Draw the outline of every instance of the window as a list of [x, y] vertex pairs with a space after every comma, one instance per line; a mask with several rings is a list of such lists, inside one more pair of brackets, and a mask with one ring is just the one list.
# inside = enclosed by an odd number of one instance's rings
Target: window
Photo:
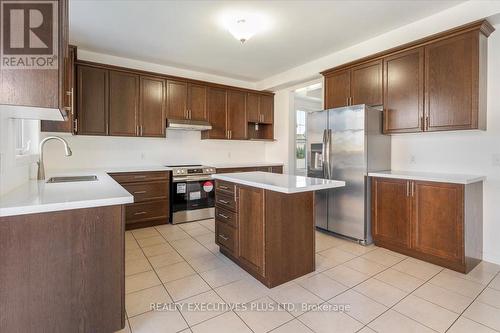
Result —
[[13, 119], [14, 125], [15, 146], [15, 150], [16, 156], [22, 156], [32, 154], [34, 153], [33, 144], [36, 141], [34, 135], [36, 135], [38, 128], [37, 129], [38, 123], [36, 120], [18, 119]]
[[305, 175], [306, 173], [306, 111], [298, 110], [296, 112], [296, 119], [295, 142], [295, 162], [296, 174]]

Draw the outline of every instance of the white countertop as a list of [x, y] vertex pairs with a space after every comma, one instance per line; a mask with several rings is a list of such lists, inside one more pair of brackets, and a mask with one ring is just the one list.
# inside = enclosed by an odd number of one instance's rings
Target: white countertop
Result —
[[371, 172], [367, 176], [386, 178], [401, 179], [416, 180], [427, 181], [440, 182], [462, 184], [469, 184], [483, 181], [487, 178], [485, 176], [471, 175], [440, 173], [417, 172], [409, 171], [400, 171], [391, 170], [387, 171]]
[[285, 174], [279, 174], [264, 172], [241, 172], [239, 173], [225, 173], [212, 175], [212, 178], [264, 189], [288, 194], [293, 193], [306, 192], [327, 189], [336, 188], [345, 186], [345, 182], [341, 181], [306, 177], [302, 176], [297, 176]]
[[206, 165], [211, 166], [217, 168], [229, 168], [248, 167], [271, 166], [282, 166], [285, 164], [282, 162], [245, 162], [241, 163], [237, 162], [228, 162], [226, 163], [203, 163], [203, 165]]
[[79, 170], [59, 172], [47, 172], [46, 179], [56, 176], [95, 175], [99, 178], [97, 181], [72, 182], [64, 183], [47, 183], [43, 181], [32, 180], [5, 194], [0, 197], [0, 217], [75, 209], [106, 206], [126, 204], [134, 202], [133, 196], [109, 176], [105, 171]]
[[103, 168], [103, 171], [110, 173], [134, 172], [147, 172], [152, 171], [150, 172], [159, 171], [172, 171], [172, 168], [170, 167], [159, 165], [148, 165], [144, 166], [138, 165], [140, 166], [115, 167], [109, 167]]

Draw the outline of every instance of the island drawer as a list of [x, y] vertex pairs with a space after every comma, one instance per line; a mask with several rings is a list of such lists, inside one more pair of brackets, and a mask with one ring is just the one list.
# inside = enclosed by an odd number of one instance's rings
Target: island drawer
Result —
[[216, 243], [220, 246], [228, 250], [234, 255], [236, 255], [237, 242], [236, 237], [236, 229], [226, 224], [216, 220], [216, 228], [215, 232], [216, 238]]
[[155, 200], [164, 199], [168, 199], [169, 193], [169, 183], [166, 181], [158, 181], [160, 182], [141, 183], [137, 183], [125, 184], [121, 185], [130, 193], [134, 196], [134, 202], [139, 202]]
[[215, 207], [215, 219], [219, 222], [221, 222], [229, 225], [236, 228], [237, 226], [237, 214], [228, 210], [219, 207]]
[[232, 211], [236, 211], [237, 209], [237, 204], [236, 200], [234, 196], [224, 194], [217, 190], [216, 195], [216, 207], [226, 209]]
[[216, 191], [227, 194], [231, 196], [234, 196], [236, 192], [236, 186], [234, 183], [218, 180], [216, 182]]
[[160, 219], [167, 219], [169, 215], [169, 209], [168, 200], [158, 200], [160, 201], [155, 201], [140, 203], [131, 204], [126, 206], [126, 219], [127, 223], [134, 223], [147, 220]]
[[110, 173], [110, 176], [116, 181], [121, 184], [126, 183], [138, 182], [161, 181], [169, 181], [169, 171], [155, 171], [153, 172], [136, 172], [114, 173]]

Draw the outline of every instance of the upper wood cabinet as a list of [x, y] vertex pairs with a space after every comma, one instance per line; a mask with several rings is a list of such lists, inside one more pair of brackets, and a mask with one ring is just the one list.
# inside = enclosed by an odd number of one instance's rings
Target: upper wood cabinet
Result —
[[188, 119], [188, 108], [187, 104], [188, 100], [188, 86], [187, 82], [168, 80], [167, 83], [167, 119]]
[[325, 108], [333, 108], [359, 104], [376, 105], [382, 104], [382, 62], [379, 60], [357, 66], [347, 70], [344, 70], [333, 73], [325, 78]]
[[53, 121], [41, 120], [41, 132], [66, 132], [76, 134], [76, 108], [75, 104], [76, 100], [75, 97], [76, 93], [75, 86], [75, 62], [77, 55], [77, 48], [71, 44], [68, 49], [68, 55], [65, 60], [65, 73], [64, 82], [67, 102], [66, 103], [67, 107], [65, 107], [66, 113], [68, 119], [64, 121]]
[[188, 86], [188, 119], [200, 121], [207, 121], [207, 87], [203, 85], [194, 84], [190, 83]]
[[139, 92], [139, 75], [116, 71], [109, 71], [109, 135], [116, 136], [136, 136], [140, 135], [140, 128], [138, 116]]
[[228, 98], [227, 121], [227, 129], [228, 133], [227, 135], [229, 139], [242, 140], [247, 138], [246, 133], [247, 128], [246, 113], [246, 93], [241, 91], [232, 90], [228, 90]]
[[105, 69], [82, 65], [76, 65], [77, 91], [77, 110], [78, 114], [77, 123], [77, 133], [85, 135], [108, 135], [108, 87], [109, 71]]
[[274, 100], [273, 96], [257, 94], [253, 93], [248, 93], [246, 98], [247, 98], [246, 104], [247, 116], [247, 122], [266, 124], [272, 124], [274, 120]]
[[248, 122], [259, 123], [260, 123], [262, 119], [260, 111], [260, 95], [252, 93], [248, 93], [247, 96], [247, 103], [246, 107], [247, 111], [247, 118]]
[[350, 99], [350, 80], [351, 76], [349, 70], [342, 71], [336, 72], [325, 77], [325, 84], [324, 91], [325, 89], [324, 100], [325, 108], [328, 109], [332, 108], [343, 107], [349, 105]]
[[140, 130], [139, 132], [141, 136], [154, 137], [165, 137], [166, 126], [165, 97], [166, 92], [165, 85], [165, 80], [160, 78], [144, 76], [140, 76], [140, 102], [139, 106]]
[[209, 87], [207, 95], [208, 120], [212, 126], [211, 130], [202, 132], [202, 139], [222, 139], [227, 138], [227, 129], [226, 125], [227, 117], [227, 90], [221, 88]]
[[325, 78], [325, 108], [332, 108], [355, 104], [384, 105], [384, 133], [392, 133], [476, 129], [486, 129], [486, 88], [487, 38], [494, 30], [487, 20], [483, 20], [432, 36], [335, 68], [322, 72]]
[[423, 100], [424, 88], [424, 48], [420, 47], [384, 58], [384, 133], [418, 132], [423, 130], [424, 98]]
[[486, 42], [478, 32], [471, 32], [430, 44], [425, 47], [425, 100], [426, 130], [431, 131], [485, 128], [485, 115], [486, 109], [485, 100], [481, 101], [480, 90], [485, 88], [486, 72], [480, 74], [480, 66], [486, 66], [486, 54], [485, 45], [480, 45], [481, 41]]
[[[70, 91], [65, 83], [67, 67], [65, 65], [68, 61], [69, 54], [68, 47], [69, 33], [68, 10], [68, 0], [60, 0], [52, 4], [57, 5], [55, 12], [58, 17], [57, 44], [53, 46], [54, 50], [52, 55], [47, 56], [52, 59], [57, 59], [57, 65], [52, 68], [30, 69], [9, 69], [9, 66], [3, 64], [0, 67], [0, 104], [7, 105], [59, 109], [64, 116], [66, 116], [67, 108], [71, 107]], [[42, 26], [38, 30], [38, 34], [40, 32], [52, 42], [53, 38], [50, 27], [53, 22], [50, 22], [49, 17], [44, 17]], [[26, 56], [31, 57], [31, 52], [26, 46], [28, 42], [28, 38], [26, 38], [24, 51], [27, 51]], [[11, 28], [24, 28], [14, 26]], [[7, 54], [6, 49], [3, 54]]]

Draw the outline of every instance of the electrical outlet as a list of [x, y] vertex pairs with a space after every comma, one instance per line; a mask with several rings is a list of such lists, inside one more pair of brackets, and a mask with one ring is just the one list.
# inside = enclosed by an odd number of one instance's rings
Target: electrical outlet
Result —
[[411, 155], [410, 158], [410, 164], [415, 164], [416, 163], [416, 159], [415, 155]]
[[500, 167], [500, 154], [498, 153], [494, 153], [496, 154], [492, 154], [492, 165], [498, 167]]

